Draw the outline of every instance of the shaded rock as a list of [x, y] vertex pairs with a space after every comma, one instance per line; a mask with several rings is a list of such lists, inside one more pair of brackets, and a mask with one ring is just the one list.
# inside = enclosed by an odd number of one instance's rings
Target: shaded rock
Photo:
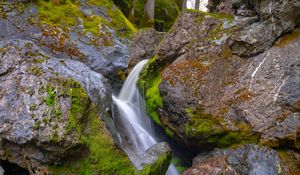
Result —
[[288, 168], [289, 174], [293, 175], [300, 174], [300, 156], [299, 152], [298, 152], [291, 150], [279, 150], [278, 153], [282, 161], [283, 166], [286, 166]]
[[232, 37], [233, 45], [231, 46], [233, 53], [243, 56], [248, 56], [257, 54], [262, 52], [268, 49], [278, 37], [285, 33], [292, 31], [299, 23], [298, 19], [300, 18], [300, 2], [291, 0], [292, 1], [278, 1], [264, 0], [259, 3], [259, 9], [258, 13], [260, 17], [260, 21], [253, 24], [235, 33]]
[[229, 14], [239, 16], [245, 16], [243, 17], [251, 16], [255, 16], [259, 10], [259, 2], [255, 0], [219, 0], [221, 1], [213, 0], [209, 0], [208, 5], [209, 10], [212, 12], [216, 13]]
[[281, 160], [279, 156], [276, 151], [266, 147], [260, 147], [256, 145], [247, 145], [241, 146], [235, 149], [223, 150], [216, 149], [207, 155], [199, 155], [194, 159], [193, 163], [193, 167], [189, 169], [182, 174], [186, 175], [188, 174], [199, 175], [203, 175], [208, 174], [212, 175], [223, 174], [230, 174], [251, 175], [260, 174], [265, 175], [288, 174], [288, 169], [283, 165]]
[[130, 47], [130, 59], [128, 65], [129, 72], [138, 62], [139, 62], [145, 59], [151, 59], [156, 53], [156, 48], [158, 45], [161, 39], [162, 39], [163, 33], [161, 33], [154, 30], [156, 29], [152, 29], [148, 28], [150, 29], [143, 29], [138, 31], [133, 40]]
[[231, 38], [232, 45], [231, 46], [233, 53], [242, 56], [249, 56], [258, 54], [263, 52], [270, 48], [276, 39], [282, 35], [293, 30], [300, 22], [300, 2], [295, 0], [281, 1], [264, 0], [258, 1], [254, 0], [220, 0], [222, 1], [209, 0], [209, 6], [210, 10], [217, 13], [225, 14], [229, 14], [237, 16], [241, 16], [246, 17], [258, 15], [259, 19], [250, 25], [240, 29], [233, 34]]

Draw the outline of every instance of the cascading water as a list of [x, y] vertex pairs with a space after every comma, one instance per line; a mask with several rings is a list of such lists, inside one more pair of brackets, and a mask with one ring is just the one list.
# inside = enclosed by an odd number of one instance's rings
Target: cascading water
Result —
[[[124, 84], [122, 88], [118, 97], [113, 96], [113, 102], [117, 105], [119, 112], [121, 115], [121, 122], [123, 127], [128, 134], [129, 139], [125, 140], [131, 140], [130, 148], [127, 147], [125, 141], [121, 140], [122, 145], [127, 154], [131, 154], [132, 152], [143, 153], [152, 146], [157, 143], [157, 141], [153, 130], [152, 123], [151, 119], [147, 115], [144, 108], [144, 98], [140, 95], [136, 85], [139, 75], [141, 71], [146, 64], [148, 60], [143, 60], [136, 65], [129, 75]], [[177, 175], [179, 174], [173, 164], [171, 164], [167, 171], [166, 175]]]

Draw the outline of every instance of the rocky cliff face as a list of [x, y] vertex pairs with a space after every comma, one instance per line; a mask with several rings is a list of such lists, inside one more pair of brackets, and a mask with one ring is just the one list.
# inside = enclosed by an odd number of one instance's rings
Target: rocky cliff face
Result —
[[[240, 145], [246, 143], [254, 143], [278, 149], [284, 148], [299, 151], [299, 139], [300, 119], [298, 106], [299, 100], [299, 65], [300, 57], [299, 53], [300, 39], [299, 31], [296, 27], [299, 23], [299, 1], [268, 1], [248, 1], [223, 1], [211, 2], [213, 10], [218, 13], [206, 13], [188, 10], [182, 14], [160, 44], [156, 55], [149, 63], [140, 78], [139, 85], [144, 90], [147, 101], [146, 107], [151, 117], [164, 128], [167, 134], [178, 141], [190, 147], [195, 153], [217, 147], [225, 148], [234, 145]], [[242, 9], [248, 10], [249, 14], [240, 15]], [[218, 166], [226, 167], [220, 159]], [[209, 163], [200, 165], [201, 167], [211, 166]], [[299, 166], [295, 171], [299, 173]], [[224, 173], [234, 173], [230, 171]]]

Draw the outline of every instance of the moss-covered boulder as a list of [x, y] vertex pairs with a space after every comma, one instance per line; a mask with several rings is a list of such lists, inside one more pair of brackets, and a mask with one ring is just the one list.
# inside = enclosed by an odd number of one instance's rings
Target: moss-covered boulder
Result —
[[298, 132], [300, 119], [298, 111], [299, 93], [296, 87], [299, 83], [299, 69], [298, 65], [299, 59], [299, 40], [298, 29], [293, 33], [283, 37], [268, 51], [255, 57], [243, 58], [233, 52], [231, 46], [231, 38], [240, 30], [248, 25], [247, 20], [234, 19], [230, 16], [198, 12], [189, 10], [182, 14], [161, 43], [156, 56], [151, 60], [141, 74], [139, 82], [140, 89], [145, 93], [147, 111], [154, 121], [165, 128], [166, 133], [178, 141], [187, 145], [195, 152], [210, 149], [214, 147], [227, 147], [244, 143], [258, 143], [271, 147], [282, 147], [299, 150]]
[[[135, 169], [124, 152], [117, 147], [103, 120], [110, 118], [109, 109], [111, 105], [110, 89], [107, 80], [100, 75], [92, 71], [83, 64], [79, 62], [52, 58], [40, 51], [32, 42], [19, 40], [15, 41], [0, 42], [1, 84], [0, 82], [1, 91], [0, 100], [1, 126], [0, 139], [1, 137], [0, 152], [0, 159], [14, 163], [28, 170], [30, 174], [39, 174], [50, 173], [59, 174], [59, 172], [66, 174], [111, 174], [117, 172], [120, 174], [131, 174], [135, 173]], [[96, 81], [99, 83], [97, 85], [89, 81]], [[94, 99], [88, 96], [93, 94], [96, 98]], [[51, 67], [55, 64], [55, 68]]]
[[[170, 29], [176, 18], [179, 14], [182, 1], [180, 0], [156, 0], [155, 3], [155, 15], [154, 28], [159, 31], [167, 31]], [[134, 17], [130, 16], [130, 11], [133, 5], [133, 0], [114, 0], [114, 2], [123, 12], [138, 28], [148, 27], [149, 26], [144, 26], [145, 22], [144, 20], [143, 22], [144, 6], [144, 1], [142, 0], [135, 0], [135, 6]]]
[[29, 39], [34, 41], [37, 45], [41, 47], [49, 54], [54, 56], [74, 59], [79, 60], [95, 71], [100, 73], [110, 79], [118, 79], [118, 70], [125, 70], [129, 57], [127, 45], [128, 39], [136, 30], [135, 28], [111, 0], [100, 0], [102, 1], [90, 0], [86, 1], [82, 0], [66, 0], [62, 1], [56, 0], [48, 0], [50, 1], [39, 0], [22, 2], [16, 1], [11, 1], [1, 2], [0, 7], [0, 25], [3, 26], [0, 30], [0, 36], [1, 40], [14, 38]]
[[132, 164], [128, 157], [118, 146], [117, 138], [110, 109], [112, 105], [111, 90], [107, 79], [92, 70], [80, 62], [69, 59], [58, 59], [45, 53], [31, 41], [21, 40], [0, 41], [0, 81], [0, 115], [0, 160], [12, 163], [24, 168], [32, 175], [49, 174], [115, 174], [162, 174], [167, 170], [171, 159], [171, 151], [167, 144], [160, 144], [149, 149], [143, 157], [143, 164], [139, 170]]

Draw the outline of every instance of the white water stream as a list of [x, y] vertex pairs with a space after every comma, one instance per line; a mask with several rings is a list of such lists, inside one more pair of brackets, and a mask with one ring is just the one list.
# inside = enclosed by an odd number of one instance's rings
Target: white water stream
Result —
[[[143, 153], [152, 146], [157, 143], [153, 128], [151, 125], [151, 119], [147, 115], [144, 108], [144, 100], [140, 94], [136, 86], [137, 81], [139, 77], [139, 74], [143, 68], [146, 64], [148, 60], [143, 60], [136, 65], [129, 75], [124, 84], [122, 88], [118, 97], [113, 96], [113, 101], [117, 106], [122, 118], [123, 126], [129, 134], [130, 139], [132, 142], [133, 149], [138, 153]], [[177, 175], [179, 174], [173, 164], [171, 164], [168, 169], [166, 175]]]

